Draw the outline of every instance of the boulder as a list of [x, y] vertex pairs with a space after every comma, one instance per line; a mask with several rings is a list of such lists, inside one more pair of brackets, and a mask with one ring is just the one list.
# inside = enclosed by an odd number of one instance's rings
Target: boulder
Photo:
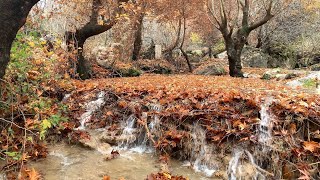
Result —
[[96, 49], [92, 51], [95, 53], [96, 61], [99, 65], [105, 68], [112, 68], [115, 64], [117, 62], [121, 60], [122, 60], [123, 48], [124, 47], [120, 44], [118, 43], [114, 43], [109, 47], [104, 46], [100, 46]]
[[154, 60], [145, 59], [141, 59], [136, 62], [136, 66], [137, 66], [143, 71], [151, 73], [160, 74], [170, 74], [174, 72], [174, 66], [168, 62], [169, 61], [162, 59], [158, 60], [152, 59]]
[[320, 64], [317, 64], [310, 66], [310, 70], [315, 71], [320, 71]]
[[261, 79], [268, 80], [273, 79], [280, 80], [284, 80], [291, 79], [295, 78], [299, 76], [299, 73], [292, 71], [288, 71], [282, 70], [278, 68], [277, 69], [273, 69], [266, 72], [262, 75]]
[[221, 66], [213, 63], [205, 63], [201, 65], [196, 69], [195, 68], [194, 73], [200, 75], [217, 75], [215, 76], [226, 75], [227, 73], [228, 72], [224, 69], [225, 68]]
[[243, 49], [241, 59], [244, 67], [264, 68], [277, 67], [279, 67], [280, 66], [275, 59], [274, 59], [269, 55], [265, 53], [260, 49], [248, 46]]
[[303, 87], [311, 89], [315, 89], [319, 88], [320, 80], [319, 82], [320, 76], [320, 72], [316, 71], [317, 72], [311, 72], [307, 75], [301, 78], [291, 81], [285, 84], [287, 85], [294, 88], [299, 87]]

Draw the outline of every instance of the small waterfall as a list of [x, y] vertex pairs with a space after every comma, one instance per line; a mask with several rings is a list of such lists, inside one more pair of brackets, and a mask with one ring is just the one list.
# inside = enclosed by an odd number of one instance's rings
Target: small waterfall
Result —
[[272, 120], [272, 116], [269, 112], [269, 108], [273, 101], [273, 99], [272, 98], [268, 98], [261, 106], [260, 114], [261, 118], [259, 126], [258, 135], [258, 140], [262, 145], [266, 146], [270, 145], [270, 144], [272, 140], [272, 131], [273, 125]]
[[[160, 118], [158, 114], [154, 114], [153, 116], [153, 120], [151, 121], [149, 125], [150, 133], [155, 134], [159, 133], [160, 129]], [[150, 109], [156, 112], [160, 112], [162, 109], [161, 105], [157, 104], [152, 104], [151, 106], [150, 104]]]
[[229, 163], [228, 170], [228, 176], [229, 180], [235, 180], [243, 178], [243, 175], [246, 174], [243, 163], [241, 163], [241, 159], [243, 156], [247, 156], [250, 164], [255, 170], [255, 175], [251, 178], [258, 179], [266, 179], [266, 177], [257, 170], [261, 170], [263, 168], [260, 168], [261, 163], [256, 164], [256, 162], [263, 162], [264, 159], [267, 155], [270, 149], [269, 146], [271, 145], [272, 141], [273, 116], [270, 112], [269, 108], [273, 101], [273, 98], [267, 98], [261, 106], [260, 115], [260, 120], [257, 133], [257, 136], [259, 144], [255, 147], [255, 151], [254, 155], [250, 153], [247, 149], [240, 147], [234, 148], [233, 156]]
[[229, 163], [228, 170], [228, 179], [231, 180], [237, 180], [237, 176], [239, 168], [239, 161], [244, 152], [243, 150], [235, 149], [234, 154], [232, 158]]
[[196, 172], [200, 172], [204, 174], [208, 177], [210, 177], [216, 172], [216, 168], [214, 167], [214, 163], [212, 159], [213, 152], [210, 146], [207, 145], [206, 138], [206, 133], [202, 128], [202, 127], [196, 124], [193, 128], [191, 136], [192, 136], [192, 145], [191, 160], [195, 162], [193, 164], [193, 168]]
[[105, 93], [106, 92], [102, 91], [97, 95], [97, 99], [86, 104], [86, 112], [81, 115], [80, 120], [81, 125], [77, 128], [75, 129], [80, 130], [84, 130], [86, 122], [90, 121], [91, 117], [92, 117], [93, 113], [100, 109], [105, 103]]
[[136, 135], [137, 129], [135, 128], [136, 118], [134, 115], [130, 115], [127, 119], [127, 120], [123, 125], [124, 128], [120, 137], [121, 139], [121, 143], [119, 144], [119, 148], [123, 149], [127, 149], [134, 143], [136, 139]]

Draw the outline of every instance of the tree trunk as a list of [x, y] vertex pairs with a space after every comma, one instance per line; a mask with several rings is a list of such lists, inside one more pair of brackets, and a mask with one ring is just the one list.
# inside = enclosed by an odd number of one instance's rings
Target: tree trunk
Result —
[[140, 53], [142, 45], [142, 34], [143, 22], [144, 16], [143, 12], [139, 15], [139, 19], [138, 20], [135, 28], [136, 28], [135, 36], [134, 47], [133, 51], [132, 60], [135, 61], [139, 59], [140, 55]]
[[[100, 24], [98, 21], [99, 16], [99, 10], [104, 7], [103, 6], [101, 0], [93, 0], [92, 8], [92, 12], [90, 17], [90, 21], [84, 25], [84, 26], [79, 29], [77, 29], [75, 33], [71, 32], [66, 32], [66, 38], [69, 52], [73, 52], [75, 49], [77, 53], [77, 61], [76, 66], [77, 72], [79, 75], [81, 79], [87, 79], [91, 77], [91, 69], [89, 64], [83, 55], [83, 49], [85, 41], [89, 38], [96, 35], [100, 34], [109, 30], [117, 23], [117, 19], [109, 19], [107, 20], [103, 19], [104, 23]], [[119, 12], [121, 8], [120, 8], [119, 8], [117, 12]], [[116, 16], [116, 13], [114, 13], [113, 16]], [[126, 1], [122, 1], [120, 2], [124, 2]]]
[[230, 76], [235, 77], [243, 77], [242, 67], [241, 62], [241, 53], [239, 54], [240, 53], [231, 54], [233, 53], [229, 54], [228, 52], [229, 69], [229, 72]]
[[229, 75], [233, 77], [244, 77], [243, 75], [241, 61], [241, 57], [242, 51], [247, 41], [249, 34], [245, 29], [240, 29], [233, 35], [235, 36], [228, 35], [230, 36], [224, 36], [224, 41], [225, 39], [227, 53], [228, 57], [229, 65]]
[[193, 69], [188, 56], [186, 52], [181, 48], [183, 47], [180, 47], [180, 49], [187, 62], [188, 68], [189, 68], [189, 72], [191, 72], [192, 74], [193, 70]]
[[83, 55], [84, 42], [80, 44], [78, 44], [77, 57], [77, 72], [79, 75], [81, 79], [87, 79], [91, 77], [92, 73], [90, 64], [89, 64]]
[[30, 10], [39, 0], [0, 0], [0, 25], [1, 23], [0, 30], [0, 79], [4, 78], [6, 68], [10, 60], [10, 50], [13, 42], [18, 31], [25, 23]]

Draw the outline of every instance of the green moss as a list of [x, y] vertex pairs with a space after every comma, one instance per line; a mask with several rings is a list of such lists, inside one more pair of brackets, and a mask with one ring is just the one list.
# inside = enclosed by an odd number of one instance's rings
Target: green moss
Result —
[[212, 50], [213, 54], [216, 54], [224, 51], [225, 49], [225, 44], [223, 39], [220, 40], [215, 44], [214, 45], [212, 48]]
[[318, 80], [316, 79], [307, 79], [303, 81], [302, 80], [303, 86], [303, 87], [308, 88], [316, 88], [318, 84]]
[[260, 78], [264, 80], [268, 80], [272, 79], [272, 76], [270, 74], [266, 73], [264, 74], [262, 74], [264, 75]]
[[141, 75], [141, 71], [135, 68], [131, 68], [127, 69], [120, 69], [119, 71], [122, 77], [136, 77]]

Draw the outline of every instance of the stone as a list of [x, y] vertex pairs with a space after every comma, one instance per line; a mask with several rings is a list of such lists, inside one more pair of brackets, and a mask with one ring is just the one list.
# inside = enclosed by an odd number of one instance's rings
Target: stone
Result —
[[105, 68], [113, 68], [113, 67], [117, 62], [122, 61], [123, 49], [123, 45], [119, 43], [114, 43], [109, 47], [103, 46], [99, 46], [98, 48], [93, 50], [94, 55], [97, 63], [101, 66]]
[[195, 69], [194, 73], [200, 75], [215, 75], [219, 76], [222, 75], [226, 75], [227, 73], [227, 71], [221, 66], [214, 64], [204, 64], [202, 65], [196, 69]]
[[310, 68], [311, 71], [320, 71], [320, 64], [314, 64], [316, 65], [312, 65]]
[[269, 55], [265, 53], [261, 50], [257, 48], [247, 46], [243, 49], [241, 59], [242, 62], [244, 67], [264, 68], [273, 67], [278, 67], [279, 65], [275, 63], [274, 59]]
[[224, 51], [224, 52], [217, 54], [216, 57], [220, 59], [224, 59], [227, 58], [227, 51]]

